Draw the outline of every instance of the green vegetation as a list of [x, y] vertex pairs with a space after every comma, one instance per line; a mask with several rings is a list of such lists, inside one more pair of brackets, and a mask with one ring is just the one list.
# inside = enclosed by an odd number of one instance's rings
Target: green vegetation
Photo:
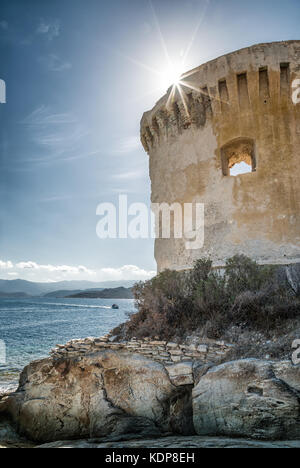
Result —
[[195, 332], [200, 336], [214, 339], [231, 338], [229, 331], [235, 329], [241, 332], [246, 331], [262, 333], [266, 338], [279, 330], [283, 331], [285, 323], [300, 317], [300, 299], [289, 286], [287, 280], [282, 278], [277, 267], [260, 266], [255, 262], [244, 256], [239, 255], [227, 260], [225, 269], [217, 270], [212, 268], [212, 262], [207, 259], [198, 260], [190, 271], [180, 272], [167, 270], [146, 282], [136, 284], [133, 289], [138, 312], [130, 316], [128, 321], [115, 329], [114, 332], [119, 339], [141, 338], [146, 337], [165, 339], [182, 338]]

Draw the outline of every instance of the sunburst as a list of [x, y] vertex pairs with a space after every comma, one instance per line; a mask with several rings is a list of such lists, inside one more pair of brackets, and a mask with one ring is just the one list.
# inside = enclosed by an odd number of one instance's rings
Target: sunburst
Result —
[[186, 112], [189, 117], [189, 112], [187, 102], [187, 95], [184, 88], [188, 88], [192, 90], [200, 93], [208, 97], [221, 100], [210, 95], [191, 81], [187, 81], [186, 79], [197, 72], [197, 69], [184, 73], [184, 71], [187, 67], [187, 58], [193, 46], [201, 25], [205, 17], [210, 1], [208, 0], [204, 0], [204, 6], [198, 21], [185, 50], [181, 55], [181, 60], [175, 61], [171, 59], [159, 22], [155, 9], [151, 0], [149, 0], [150, 7], [165, 59], [165, 68], [164, 70], [148, 65], [125, 54], [120, 51], [115, 51], [121, 56], [135, 65], [151, 73], [157, 77], [160, 82], [160, 87], [157, 86], [135, 100], [139, 100], [158, 92], [161, 88], [168, 89], [168, 97], [166, 106], [168, 110], [172, 102], [178, 98], [182, 100]]
[[[183, 104], [186, 113], [189, 118], [190, 116], [187, 103], [187, 96], [184, 88], [188, 88], [201, 94], [207, 97], [211, 98], [208, 92], [207, 92], [188, 81], [185, 80], [185, 78], [189, 77], [197, 72], [197, 69], [186, 73], [182, 75], [175, 81], [173, 83], [168, 93], [169, 93], [167, 102], [166, 107], [168, 111], [171, 105], [176, 99], [177, 92]], [[219, 101], [221, 100], [219, 98], [213, 97]]]

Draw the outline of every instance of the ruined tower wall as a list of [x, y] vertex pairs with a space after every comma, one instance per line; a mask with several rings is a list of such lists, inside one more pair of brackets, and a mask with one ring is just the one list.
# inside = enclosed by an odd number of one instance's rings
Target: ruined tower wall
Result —
[[[152, 110], [144, 114], [141, 124], [141, 137], [145, 150], [149, 153], [153, 203], [186, 203], [197, 202], [205, 204], [205, 239], [203, 248], [195, 250], [186, 250], [184, 239], [157, 239], [155, 245], [155, 257], [160, 271], [166, 268], [184, 269], [191, 266], [194, 260], [201, 257], [210, 256], [216, 265], [224, 264], [225, 259], [237, 253], [242, 253], [262, 263], [285, 264], [300, 262], [300, 104], [296, 105], [292, 102], [292, 81], [300, 76], [300, 41], [262, 44], [247, 48], [222, 57], [201, 66], [183, 79], [190, 87], [183, 85], [186, 109], [178, 91], [173, 102], [168, 104], [168, 93], [163, 97]], [[229, 157], [233, 157], [232, 162], [239, 162], [239, 157], [245, 153], [252, 164], [253, 172], [233, 177], [229, 175]]]

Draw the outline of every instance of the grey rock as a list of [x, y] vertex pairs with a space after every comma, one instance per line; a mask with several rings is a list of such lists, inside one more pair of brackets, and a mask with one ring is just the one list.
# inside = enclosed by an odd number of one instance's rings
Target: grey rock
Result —
[[300, 411], [299, 398], [300, 373], [298, 368], [291, 369], [285, 365], [274, 364], [273, 362], [250, 359], [226, 363], [213, 368], [200, 378], [199, 382], [193, 390], [193, 415], [195, 430], [198, 435], [213, 435], [247, 437], [259, 439], [300, 439], [300, 420], [299, 415]]
[[185, 361], [187, 362], [180, 362], [174, 365], [168, 366], [166, 366], [171, 382], [176, 386], [188, 385], [192, 385], [194, 384], [193, 373], [193, 362], [189, 361]]
[[201, 437], [197, 436], [189, 437], [173, 437], [139, 440], [126, 440], [112, 443], [111, 442], [87, 440], [67, 441], [60, 441], [39, 446], [38, 448], [184, 448], [182, 449], [189, 448], [274, 448], [278, 449], [283, 448], [300, 448], [300, 441], [259, 441], [240, 439], [221, 438], [211, 437]]
[[[158, 435], [162, 432], [170, 432], [170, 427], [177, 427], [176, 432], [191, 433], [193, 427], [190, 401], [187, 396], [178, 393], [177, 387], [171, 383], [169, 376], [163, 365], [143, 356], [119, 351], [100, 350], [80, 358], [46, 359], [32, 363], [24, 369], [17, 392], [9, 396], [5, 404], [5, 410], [12, 418], [19, 434], [33, 441], [46, 442], [58, 440], [109, 436], [114, 437], [123, 434], [133, 434], [145, 437]], [[189, 399], [191, 398], [191, 388], [189, 388]], [[184, 417], [179, 411], [185, 411]]]
[[[55, 359], [51, 358], [33, 362], [23, 370], [17, 391], [0, 399], [0, 423], [10, 418], [18, 434], [15, 443], [20, 435], [38, 443], [78, 439], [97, 439], [96, 445], [121, 443], [120, 440], [152, 439], [168, 434], [178, 434], [190, 436], [196, 433], [202, 437], [185, 439], [193, 447], [210, 445], [221, 439], [208, 439], [207, 436], [227, 437], [225, 446], [234, 446], [230, 437], [267, 440], [284, 439], [300, 439], [300, 367], [293, 366], [290, 361], [274, 362], [251, 359], [231, 362], [219, 366], [193, 361], [167, 365], [141, 355], [121, 350], [115, 351], [106, 349], [92, 352], [81, 357]], [[10, 435], [13, 439], [15, 432], [8, 425], [0, 426], [0, 436], [3, 440]], [[181, 447], [183, 438], [178, 438], [175, 447]], [[170, 440], [165, 447], [172, 447]], [[218, 442], [217, 446], [221, 446], [223, 442]], [[90, 442], [83, 443], [90, 446]]]

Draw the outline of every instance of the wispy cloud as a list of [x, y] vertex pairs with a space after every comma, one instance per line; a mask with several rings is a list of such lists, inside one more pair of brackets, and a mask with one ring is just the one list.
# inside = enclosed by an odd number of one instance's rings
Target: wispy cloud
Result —
[[1, 38], [7, 43], [12, 44], [18, 46], [28, 46], [32, 45], [36, 41], [40, 41], [43, 37], [47, 42], [51, 42], [60, 35], [61, 29], [60, 21], [58, 19], [50, 20], [41, 19], [37, 26], [31, 30], [28, 30], [24, 35], [24, 31], [21, 30], [16, 22], [8, 23], [7, 19], [0, 19], [0, 31], [6, 31], [5, 38]]
[[68, 123], [72, 124], [77, 121], [71, 113], [53, 113], [49, 107], [42, 105], [36, 109], [26, 117], [23, 119], [22, 123], [30, 125], [37, 125], [60, 124], [64, 124]]
[[68, 70], [72, 68], [72, 64], [71, 63], [60, 58], [58, 55], [52, 53], [38, 59], [41, 64], [48, 70], [54, 72], [62, 72]]
[[58, 19], [48, 21], [44, 19], [41, 19], [39, 24], [36, 30], [36, 34], [45, 36], [51, 42], [54, 38], [59, 36], [61, 27], [60, 22]]
[[141, 145], [139, 136], [133, 135], [116, 141], [111, 151], [112, 153], [119, 154], [127, 154], [132, 152], [142, 147], [141, 146]]
[[135, 265], [125, 265], [118, 268], [109, 268], [91, 269], [81, 265], [77, 266], [63, 265], [39, 264], [33, 261], [23, 261], [15, 263], [8, 261], [4, 261], [0, 260], [0, 266], [1, 276], [7, 278], [14, 276], [23, 279], [34, 281], [43, 281], [78, 280], [104, 281], [135, 280], [146, 280], [152, 278], [157, 272], [146, 270]]
[[143, 171], [141, 170], [135, 170], [137, 171], [120, 172], [122, 173], [112, 175], [112, 178], [118, 180], [124, 180], [137, 179], [141, 178], [145, 175]]
[[60, 113], [53, 112], [52, 109], [46, 106], [40, 106], [22, 120], [20, 123], [26, 127], [29, 138], [36, 147], [37, 157], [33, 156], [26, 160], [23, 157], [23, 162], [32, 163], [46, 163], [68, 161], [90, 157], [99, 153], [99, 150], [87, 149], [81, 151], [80, 146], [81, 142], [90, 135], [90, 132], [84, 124], [82, 124], [74, 114], [70, 112]]

